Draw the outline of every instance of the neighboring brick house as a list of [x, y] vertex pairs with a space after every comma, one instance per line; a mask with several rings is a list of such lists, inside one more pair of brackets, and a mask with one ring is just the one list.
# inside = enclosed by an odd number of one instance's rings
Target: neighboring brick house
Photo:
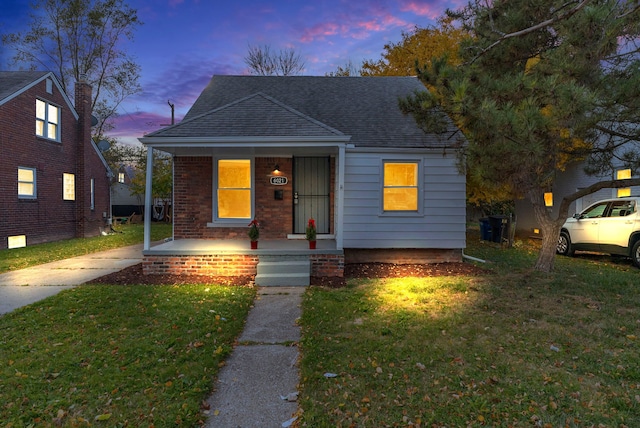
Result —
[[0, 250], [65, 239], [98, 235], [107, 223], [110, 201], [109, 184], [110, 170], [91, 137], [91, 86], [83, 82], [76, 83], [74, 106], [53, 73], [33, 71], [1, 71], [0, 79]]
[[[257, 273], [256, 283], [267, 282], [271, 275], [284, 282], [283, 271], [261, 275], [260, 264], [271, 270], [273, 256], [309, 259], [312, 276], [342, 276], [345, 263], [364, 261], [375, 262], [427, 262], [460, 261], [466, 244], [466, 182], [457, 165], [458, 150], [465, 140], [452, 124], [446, 136], [426, 132], [418, 126], [412, 116], [401, 114], [398, 99], [426, 90], [416, 77], [214, 76], [181, 123], [149, 134], [139, 140], [147, 147], [172, 154], [174, 163], [173, 241], [150, 248], [148, 220], [146, 220], [144, 273], [210, 273], [218, 275]], [[246, 224], [254, 217], [262, 224], [258, 251], [249, 249]], [[317, 223], [318, 245], [314, 251], [305, 246], [305, 228], [310, 217]]]

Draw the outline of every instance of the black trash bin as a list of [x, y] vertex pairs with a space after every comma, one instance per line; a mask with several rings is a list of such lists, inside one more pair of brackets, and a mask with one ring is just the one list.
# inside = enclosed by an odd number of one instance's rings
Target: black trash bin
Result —
[[487, 241], [491, 241], [492, 239], [492, 230], [488, 218], [480, 218], [480, 234], [481, 240]]
[[508, 216], [500, 215], [496, 215], [492, 216], [489, 216], [489, 224], [491, 228], [491, 242], [502, 243], [509, 240], [510, 234], [510, 220]]

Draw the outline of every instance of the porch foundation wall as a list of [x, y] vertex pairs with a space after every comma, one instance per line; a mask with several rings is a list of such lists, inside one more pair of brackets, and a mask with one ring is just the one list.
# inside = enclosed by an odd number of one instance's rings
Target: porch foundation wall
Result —
[[253, 276], [257, 273], [258, 256], [252, 255], [232, 254], [234, 255], [225, 254], [223, 255], [184, 255], [162, 256], [145, 256], [143, 260], [143, 274], [148, 275], [200, 275], [223, 276]]
[[[256, 255], [230, 254], [214, 255], [178, 255], [164, 256], [160, 255], [150, 256], [145, 256], [143, 260], [143, 274], [148, 275], [198, 275], [221, 276], [255, 276], [257, 272], [257, 265], [260, 258]], [[318, 254], [309, 256], [311, 264], [311, 276], [326, 277], [342, 277], [344, 273], [344, 255]]]
[[462, 249], [345, 249], [344, 254], [345, 264], [368, 263], [383, 263], [406, 264], [443, 263], [452, 262], [462, 262]]
[[324, 254], [310, 255], [311, 267], [311, 276], [320, 277], [344, 277], [344, 271], [345, 259], [343, 254], [338, 255]]

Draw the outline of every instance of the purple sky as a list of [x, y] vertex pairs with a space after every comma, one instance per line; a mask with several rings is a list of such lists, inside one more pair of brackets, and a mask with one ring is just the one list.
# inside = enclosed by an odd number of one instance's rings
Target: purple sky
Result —
[[[214, 74], [249, 74], [244, 60], [249, 45], [257, 46], [268, 45], [274, 50], [291, 47], [304, 58], [306, 65], [303, 75], [325, 75], [350, 61], [359, 66], [364, 59], [378, 60], [386, 43], [400, 41], [402, 30], [409, 31], [417, 25], [423, 27], [433, 24], [446, 8], [455, 8], [463, 4], [464, 0], [328, 0], [311, 2], [302, 0], [261, 1], [180, 0], [129, 0], [127, 4], [138, 10], [139, 17], [144, 24], [136, 32], [134, 41], [123, 46], [142, 67], [141, 82], [143, 93], [127, 100], [122, 106], [115, 130], [109, 133], [123, 143], [137, 143], [137, 138], [170, 122], [169, 99], [174, 104], [177, 121], [183, 116]], [[26, 25], [30, 9], [28, 0], [3, 0], [0, 6], [0, 32], [14, 31]], [[0, 68], [7, 69], [6, 58], [0, 51]]]

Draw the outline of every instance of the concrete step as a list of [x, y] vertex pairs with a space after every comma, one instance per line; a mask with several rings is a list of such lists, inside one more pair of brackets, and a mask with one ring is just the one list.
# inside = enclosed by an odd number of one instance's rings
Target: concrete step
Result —
[[299, 273], [295, 274], [283, 273], [277, 273], [275, 274], [257, 274], [255, 278], [255, 284], [258, 286], [310, 286], [310, 275]]
[[308, 286], [310, 283], [310, 276], [311, 264], [309, 258], [293, 257], [261, 257], [257, 266], [257, 272], [254, 283], [258, 286]]
[[257, 274], [261, 274], [288, 273], [305, 273], [309, 274], [310, 270], [310, 261], [308, 260], [293, 260], [271, 261], [260, 261], [257, 266]]

